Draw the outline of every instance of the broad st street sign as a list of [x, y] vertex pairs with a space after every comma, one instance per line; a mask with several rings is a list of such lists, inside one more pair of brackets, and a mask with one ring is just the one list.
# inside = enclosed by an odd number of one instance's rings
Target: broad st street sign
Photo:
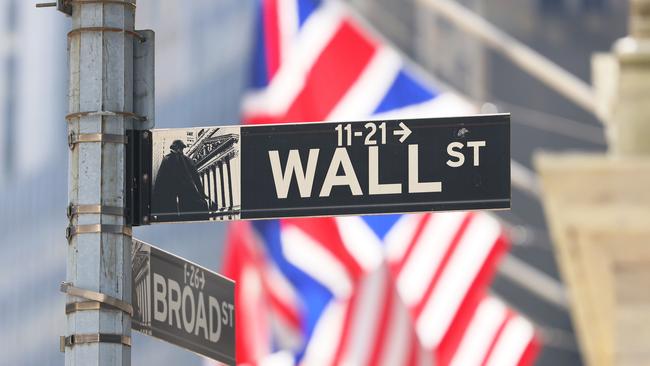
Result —
[[133, 238], [132, 255], [132, 294], [134, 313], [132, 320], [132, 328], [142, 333], [152, 336], [229, 365], [235, 365], [235, 335], [234, 282], [202, 267]]
[[150, 154], [150, 201], [142, 211], [146, 222], [159, 222], [252, 219], [311, 216], [417, 212], [447, 210], [501, 209], [510, 207], [510, 134], [508, 113], [465, 117], [284, 124], [152, 130]]

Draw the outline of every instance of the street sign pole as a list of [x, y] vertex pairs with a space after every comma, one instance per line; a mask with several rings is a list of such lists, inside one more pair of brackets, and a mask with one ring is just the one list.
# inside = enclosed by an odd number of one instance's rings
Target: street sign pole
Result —
[[[67, 117], [70, 149], [69, 176], [70, 225], [67, 232], [69, 241], [67, 258], [66, 289], [72, 287], [78, 290], [73, 297], [68, 290], [66, 311], [67, 315], [66, 333], [61, 345], [65, 352], [65, 365], [130, 365], [131, 314], [125, 310], [131, 302], [131, 227], [126, 224], [125, 213], [125, 130], [131, 128], [134, 122], [133, 107], [133, 58], [134, 43], [142, 41], [142, 36], [134, 32], [135, 0], [71, 2], [72, 29], [68, 35], [69, 67], [69, 113]], [[110, 303], [128, 305], [116, 307]]]

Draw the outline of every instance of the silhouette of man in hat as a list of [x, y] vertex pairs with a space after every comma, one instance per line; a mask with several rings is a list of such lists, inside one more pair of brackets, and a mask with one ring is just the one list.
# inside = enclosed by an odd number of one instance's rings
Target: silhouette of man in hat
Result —
[[204, 192], [204, 188], [195, 165], [193, 161], [182, 152], [186, 145], [180, 140], [174, 140], [170, 147], [170, 153], [163, 158], [154, 184], [152, 196], [152, 214], [156, 215], [167, 214], [182, 215], [190, 219], [200, 220], [208, 217], [209, 199]]

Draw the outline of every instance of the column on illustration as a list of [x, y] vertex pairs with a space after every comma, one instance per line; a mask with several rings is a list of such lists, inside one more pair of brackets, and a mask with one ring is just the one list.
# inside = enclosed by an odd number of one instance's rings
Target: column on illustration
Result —
[[219, 171], [218, 165], [219, 163], [212, 165], [211, 170], [211, 178], [213, 183], [215, 187], [214, 196], [216, 197], [215, 202], [217, 203], [217, 207], [224, 207], [223, 199], [222, 194], [222, 187], [223, 187], [220, 170]]
[[219, 161], [217, 164], [220, 178], [220, 181], [221, 189], [219, 193], [222, 201], [223, 207], [227, 207], [226, 192], [226, 183], [224, 167], [223, 161]]

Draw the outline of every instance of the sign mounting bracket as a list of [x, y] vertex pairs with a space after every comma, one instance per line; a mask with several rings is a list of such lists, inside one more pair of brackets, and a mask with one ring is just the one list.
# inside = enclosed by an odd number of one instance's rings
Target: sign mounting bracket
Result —
[[84, 299], [106, 304], [123, 311], [131, 316], [133, 315], [133, 306], [125, 301], [115, 298], [105, 294], [89, 290], [78, 288], [67, 282], [63, 282], [60, 287], [61, 292], [66, 293], [67, 295], [84, 298]]
[[147, 130], [127, 130], [128, 142], [126, 149], [127, 158], [126, 163], [126, 215], [127, 223], [133, 226], [148, 225], [150, 222], [151, 192], [152, 162], [152, 144], [151, 131]]

